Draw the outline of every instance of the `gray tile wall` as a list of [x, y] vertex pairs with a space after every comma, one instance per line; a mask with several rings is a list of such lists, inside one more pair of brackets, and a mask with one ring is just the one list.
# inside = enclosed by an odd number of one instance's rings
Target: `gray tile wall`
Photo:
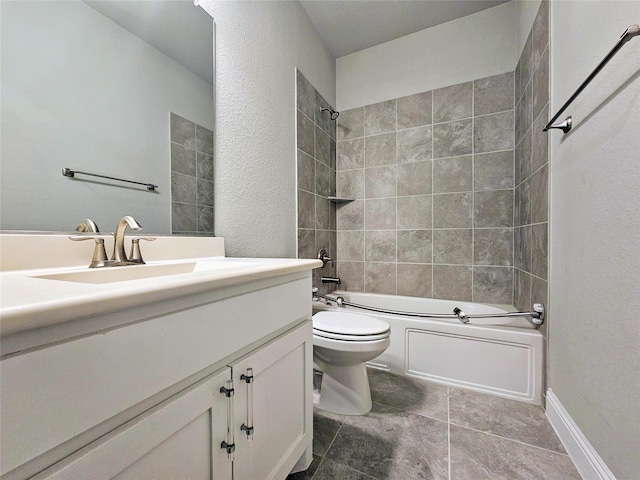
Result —
[[544, 0], [541, 4], [516, 70], [516, 109], [515, 136], [516, 140], [515, 161], [515, 211], [514, 219], [515, 257], [515, 305], [520, 308], [527, 308], [534, 302], [546, 303], [548, 272], [548, 177], [549, 170], [548, 134], [541, 131], [548, 120], [549, 92], [549, 64], [548, 1]]
[[[543, 0], [540, 6], [515, 72], [516, 102], [515, 135], [516, 140], [515, 161], [514, 261], [514, 305], [521, 309], [529, 309], [532, 304], [537, 302], [547, 304], [548, 294], [548, 245], [549, 169], [548, 134], [542, 131], [549, 117], [549, 0]], [[545, 350], [547, 352], [549, 315], [541, 329], [545, 339]], [[543, 390], [546, 394], [546, 381]]]
[[171, 157], [171, 179], [172, 233], [188, 235], [214, 235], [214, 226], [213, 151], [213, 132], [171, 112], [170, 117]]
[[337, 244], [338, 274], [347, 290], [509, 304], [513, 303], [514, 133], [514, 73], [511, 72], [342, 112], [338, 119], [337, 138], [337, 196], [354, 198], [353, 202], [339, 205], [337, 209]]
[[[327, 198], [336, 194], [336, 122], [331, 120], [328, 113], [319, 111], [322, 106], [330, 106], [300, 71], [296, 71], [297, 139], [297, 179], [298, 211], [298, 258], [316, 258], [320, 248], [325, 248], [332, 258], [336, 258], [336, 204]], [[331, 284], [323, 285], [320, 280], [320, 276], [336, 276], [336, 266], [329, 264], [323, 269], [314, 270], [313, 285], [319, 287], [321, 294], [335, 290], [335, 286]]]

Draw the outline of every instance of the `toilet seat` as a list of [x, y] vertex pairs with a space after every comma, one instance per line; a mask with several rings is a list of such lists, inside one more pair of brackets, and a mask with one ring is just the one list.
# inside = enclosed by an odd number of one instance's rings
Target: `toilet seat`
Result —
[[339, 340], [356, 341], [370, 341], [383, 339], [389, 336], [390, 332], [390, 327], [388, 323], [382, 320], [369, 316], [347, 312], [324, 311], [313, 314], [313, 328], [314, 334], [327, 338]]
[[389, 331], [380, 334], [372, 335], [351, 335], [339, 334], [331, 332], [327, 332], [313, 328], [313, 335], [315, 336], [333, 340], [349, 341], [354, 342], [363, 342], [383, 340], [389, 337], [390, 333]]

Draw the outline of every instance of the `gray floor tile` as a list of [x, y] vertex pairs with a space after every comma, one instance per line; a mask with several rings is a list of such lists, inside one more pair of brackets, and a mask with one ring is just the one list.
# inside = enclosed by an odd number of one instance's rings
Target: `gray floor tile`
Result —
[[323, 459], [319, 455], [314, 454], [313, 459], [311, 464], [307, 470], [288, 475], [287, 480], [311, 480], [318, 469], [319, 466]]
[[416, 379], [392, 374], [379, 370], [369, 369], [368, 374], [372, 397], [373, 401], [394, 407], [398, 409], [408, 411], [440, 420], [447, 421], [447, 387]]
[[466, 480], [500, 479], [511, 480], [570, 480], [581, 478], [550, 425], [541, 407], [476, 392], [442, 386], [429, 382], [370, 369], [369, 378], [374, 404], [371, 412], [362, 416], [345, 416], [314, 409], [314, 461], [308, 470], [291, 476], [286, 480], [396, 480], [433, 479]]
[[376, 477], [371, 477], [364, 474], [345, 465], [339, 464], [325, 458], [318, 469], [316, 475], [312, 478], [315, 480], [371, 480]]
[[566, 453], [562, 445], [549, 422], [542, 407], [525, 403], [476, 392], [451, 388], [449, 402], [451, 423], [471, 428], [561, 453]]
[[451, 480], [479, 480], [483, 479], [500, 480], [569, 480], [581, 478], [569, 457], [565, 455], [534, 447], [499, 437], [456, 426], [451, 424], [450, 429], [451, 441]]
[[346, 416], [340, 415], [316, 409], [314, 410], [313, 425], [313, 453], [324, 457], [326, 453], [339, 430]]
[[410, 413], [401, 411], [385, 405], [374, 403], [373, 411], [363, 416], [351, 416], [346, 419], [341, 429], [326, 455], [327, 459], [346, 465], [378, 479], [446, 479], [448, 474], [447, 458], [448, 454], [447, 437], [447, 423]]

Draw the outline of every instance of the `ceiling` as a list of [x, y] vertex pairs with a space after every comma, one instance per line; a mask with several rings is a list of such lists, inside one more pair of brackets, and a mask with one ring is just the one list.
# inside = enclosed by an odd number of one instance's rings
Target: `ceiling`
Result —
[[300, 0], [320, 35], [332, 54], [337, 58], [428, 28], [505, 3], [510, 0]]
[[194, 6], [193, 0], [167, 1], [146, 0], [126, 1], [100, 0], [82, 0], [88, 5], [169, 57], [213, 86], [213, 22], [211, 16], [201, 8]]

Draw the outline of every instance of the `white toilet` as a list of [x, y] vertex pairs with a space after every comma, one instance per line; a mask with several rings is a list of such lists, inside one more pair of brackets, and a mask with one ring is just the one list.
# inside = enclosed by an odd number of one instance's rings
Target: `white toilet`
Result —
[[390, 345], [390, 328], [388, 322], [369, 316], [341, 311], [322, 311], [313, 315], [314, 368], [322, 373], [321, 389], [314, 389], [314, 405], [320, 409], [335, 413], [349, 415], [361, 415], [370, 411], [372, 407], [371, 397], [365, 362], [373, 359], [383, 353]]

